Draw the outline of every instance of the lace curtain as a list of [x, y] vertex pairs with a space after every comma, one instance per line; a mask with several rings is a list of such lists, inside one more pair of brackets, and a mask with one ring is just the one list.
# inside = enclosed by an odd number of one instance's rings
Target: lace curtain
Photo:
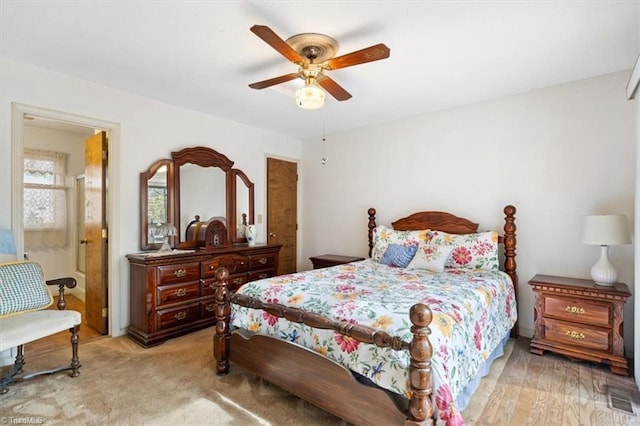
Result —
[[25, 149], [24, 154], [24, 188], [23, 192], [24, 208], [24, 228], [25, 247], [30, 249], [64, 247], [67, 241], [67, 190], [65, 183], [67, 154], [63, 153], [37, 150]]

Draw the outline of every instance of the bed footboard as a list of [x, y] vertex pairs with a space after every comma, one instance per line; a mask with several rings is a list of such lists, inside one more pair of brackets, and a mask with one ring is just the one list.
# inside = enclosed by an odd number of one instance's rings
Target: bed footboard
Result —
[[[231, 294], [227, 287], [228, 271], [221, 267], [216, 273], [216, 330], [213, 340], [213, 351], [216, 362], [217, 375], [224, 375], [228, 373], [230, 359], [236, 360], [247, 369], [282, 387], [288, 391], [346, 420], [363, 418], [354, 415], [355, 412], [365, 412], [383, 403], [383, 399], [361, 398], [362, 389], [352, 394], [360, 394], [358, 400], [342, 406], [336, 406], [337, 399], [321, 405], [326, 399], [315, 397], [310, 380], [293, 382], [288, 380], [276, 364], [283, 356], [255, 357], [246, 358], [249, 348], [261, 347], [260, 353], [265, 353], [265, 343], [259, 339], [254, 343], [244, 343], [245, 338], [235, 334], [232, 340], [230, 324], [231, 303], [254, 309], [263, 310], [275, 316], [316, 328], [332, 330], [361, 342], [399, 350], [408, 350], [410, 355], [410, 365], [409, 378], [411, 395], [408, 406], [408, 412], [398, 413], [396, 418], [403, 418], [406, 425], [433, 425], [433, 414], [431, 376], [432, 347], [429, 338], [432, 313], [429, 307], [420, 303], [411, 307], [410, 312], [411, 329], [413, 336], [411, 342], [407, 342], [398, 337], [369, 327], [333, 320], [298, 308], [275, 304], [265, 303], [242, 294]], [[287, 370], [291, 370], [293, 364], [297, 359], [302, 371], [306, 370], [301, 364], [321, 356], [313, 352], [283, 341], [268, 348], [278, 348], [276, 352], [283, 353], [288, 352], [284, 347], [295, 347], [298, 352], [296, 356], [286, 357]], [[351, 378], [354, 383], [349, 383], [349, 376], [339, 372], [340, 366], [324, 367], [336, 372], [331, 377], [343, 377], [341, 382], [347, 386], [355, 386], [355, 380]], [[233, 344], [244, 347], [237, 354], [231, 345], [233, 340]], [[334, 362], [322, 357], [324, 363]]]

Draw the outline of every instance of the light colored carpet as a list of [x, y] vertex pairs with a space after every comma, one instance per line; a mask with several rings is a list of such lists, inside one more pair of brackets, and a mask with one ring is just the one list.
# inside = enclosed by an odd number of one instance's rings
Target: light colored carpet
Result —
[[[101, 424], [196, 425], [202, 424], [225, 425], [346, 425], [343, 421], [242, 370], [232, 364], [231, 373], [224, 377], [216, 377], [212, 351], [213, 328], [208, 328], [148, 349], [142, 348], [126, 337], [102, 339], [80, 345], [81, 375], [71, 379], [65, 372], [12, 385], [8, 393], [0, 396], [0, 419], [42, 419], [43, 424]], [[564, 424], [636, 424], [638, 417], [626, 416], [602, 407], [602, 397], [592, 390], [616, 378], [603, 369], [586, 364], [578, 364], [553, 355], [537, 356], [528, 353], [528, 339], [520, 339], [508, 342], [505, 356], [498, 359], [463, 413], [467, 425]], [[26, 372], [66, 364], [70, 357], [70, 349], [49, 352], [27, 359]], [[539, 398], [544, 397], [570, 401], [567, 412], [560, 417], [552, 402], [542, 406]], [[586, 392], [589, 403], [580, 402], [580, 389], [585, 387], [584, 383], [591, 383], [591, 391]], [[553, 382], [556, 378], [564, 383], [576, 383], [577, 392]], [[622, 378], [622, 384], [634, 386], [632, 379]], [[586, 379], [570, 379], [572, 371]], [[571, 403], [574, 394], [578, 395], [575, 403]], [[558, 377], [559, 369], [566, 372]]]

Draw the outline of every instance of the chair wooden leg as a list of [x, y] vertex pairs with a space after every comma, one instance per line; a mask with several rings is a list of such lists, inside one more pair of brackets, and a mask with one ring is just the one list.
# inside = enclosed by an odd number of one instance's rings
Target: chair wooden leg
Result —
[[17, 373], [21, 373], [23, 371], [23, 367], [25, 363], [24, 352], [24, 345], [19, 345], [17, 348], [17, 353], [14, 365], [17, 369]]
[[19, 374], [23, 371], [23, 367], [25, 363], [24, 354], [24, 345], [17, 346], [17, 353], [14, 364], [10, 370], [6, 373], [4, 377], [0, 378], [0, 395], [9, 391], [8, 386], [16, 380], [15, 376]]
[[77, 325], [70, 329], [71, 336], [72, 354], [72, 358], [70, 366], [72, 371], [71, 376], [76, 378], [79, 374], [79, 369], [81, 366], [78, 355], [78, 348], [79, 336], [78, 332], [81, 325]]

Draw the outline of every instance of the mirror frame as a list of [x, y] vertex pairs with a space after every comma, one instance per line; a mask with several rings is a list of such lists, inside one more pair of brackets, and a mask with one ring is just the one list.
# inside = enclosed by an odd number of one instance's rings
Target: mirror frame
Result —
[[141, 250], [148, 250], [159, 249], [162, 244], [156, 243], [150, 243], [148, 239], [148, 182], [157, 172], [161, 167], [166, 166], [167, 170], [166, 176], [167, 194], [166, 206], [167, 222], [172, 224], [174, 220], [174, 197], [175, 193], [174, 182], [174, 162], [170, 159], [162, 159], [155, 162], [145, 171], [140, 174], [140, 244]]
[[[232, 179], [233, 185], [232, 192], [236, 198], [237, 194], [237, 177], [239, 177], [248, 188], [248, 198], [249, 196], [248, 205], [247, 220], [247, 224], [255, 224], [254, 210], [254, 185], [243, 171], [239, 169], [231, 169]], [[238, 212], [236, 211], [234, 215], [234, 220], [238, 220]], [[246, 238], [235, 238], [244, 242], [246, 242]], [[234, 199], [234, 206], [238, 207], [237, 206], [237, 199]], [[237, 221], [234, 225], [233, 229], [237, 229]]]
[[[171, 153], [171, 159], [162, 159], [153, 163], [148, 170], [140, 174], [140, 216], [141, 220], [140, 245], [142, 250], [158, 249], [160, 244], [150, 244], [148, 240], [148, 204], [148, 181], [162, 165], [167, 165], [167, 221], [180, 230], [180, 166], [187, 164], [193, 164], [203, 167], [217, 167], [225, 173], [227, 242], [231, 244], [246, 243], [246, 238], [238, 237], [236, 229], [238, 224], [237, 211], [237, 178], [239, 177], [247, 187], [249, 200], [248, 201], [249, 210], [247, 214], [249, 224], [255, 223], [254, 192], [254, 184], [242, 170], [233, 168], [234, 162], [224, 155], [208, 147], [199, 146], [186, 148]], [[182, 241], [183, 236], [178, 232], [177, 236], [170, 238], [173, 247], [180, 248], [195, 248], [191, 242]]]

